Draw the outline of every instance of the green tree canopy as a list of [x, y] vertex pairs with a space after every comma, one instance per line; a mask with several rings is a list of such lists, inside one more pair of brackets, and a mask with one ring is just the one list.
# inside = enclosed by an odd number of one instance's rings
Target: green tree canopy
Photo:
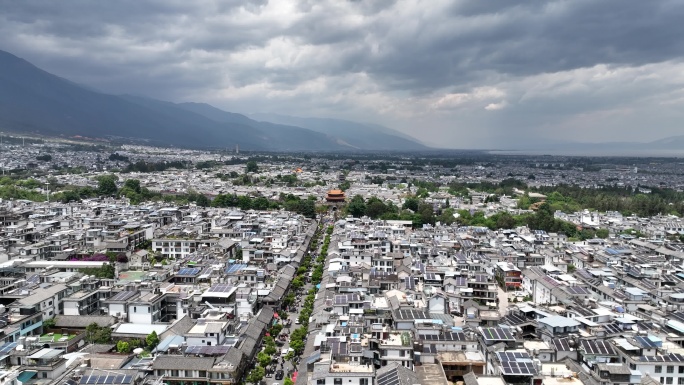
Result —
[[404, 202], [402, 206], [403, 209], [408, 209], [417, 212], [420, 201], [417, 197], [407, 197]]
[[355, 195], [350, 202], [347, 207], [348, 213], [355, 217], [360, 217], [365, 215], [366, 209], [366, 205], [364, 200], [361, 195]]
[[256, 161], [251, 160], [246, 163], [246, 172], [249, 173], [251, 172], [256, 173], [259, 171], [258, 165]]
[[116, 183], [116, 177], [113, 175], [105, 175], [98, 178], [98, 186], [97, 191], [99, 195], [108, 196], [112, 196], [116, 194], [118, 190]]
[[151, 349], [155, 347], [160, 343], [159, 338], [156, 332], [156, 331], [153, 330], [145, 339], [147, 347]]
[[271, 356], [263, 351], [262, 351], [257, 354], [257, 360], [260, 366], [265, 367], [269, 365], [271, 361]]
[[127, 179], [124, 183], [124, 188], [128, 188], [137, 193], [141, 193], [141, 188], [140, 181], [137, 179]]
[[265, 369], [261, 366], [257, 365], [248, 375], [245, 380], [249, 383], [257, 384], [258, 382], [262, 380], [265, 375]]
[[119, 341], [117, 342], [116, 347], [118, 353], [130, 353], [131, 349], [130, 345], [128, 342], [119, 340], [121, 341]]
[[195, 201], [196, 204], [201, 207], [206, 207], [210, 206], [211, 203], [209, 199], [203, 194], [198, 194]]

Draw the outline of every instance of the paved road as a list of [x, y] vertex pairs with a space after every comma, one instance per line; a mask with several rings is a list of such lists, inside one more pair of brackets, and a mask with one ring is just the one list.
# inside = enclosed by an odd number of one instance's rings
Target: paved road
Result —
[[[277, 370], [284, 369], [284, 378], [281, 380], [275, 380], [275, 373], [270, 377], [265, 377], [266, 384], [269, 385], [276, 383], [282, 384], [285, 378], [287, 378], [295, 369], [290, 361], [284, 361], [281, 357], [282, 348], [289, 348], [289, 339], [282, 347], [278, 347], [278, 351], [276, 354], [279, 358], [277, 366]], [[299, 317], [307, 292], [314, 286], [308, 281], [301, 290], [301, 300], [295, 302], [295, 309], [289, 309], [288, 318], [292, 320], [292, 323], [289, 328], [289, 333], [302, 326], [294, 323]], [[325, 231], [323, 231], [318, 243], [318, 250], [312, 256], [312, 266], [320, 253], [325, 235]], [[322, 229], [325, 230], [325, 225]], [[288, 329], [284, 329], [283, 330], [288, 331]]]
[[505, 292], [500, 286], [497, 286], [498, 290], [498, 294], [497, 294], [499, 301], [499, 310], [500, 314], [502, 317], [507, 315], [507, 311], [509, 304], [509, 293]]

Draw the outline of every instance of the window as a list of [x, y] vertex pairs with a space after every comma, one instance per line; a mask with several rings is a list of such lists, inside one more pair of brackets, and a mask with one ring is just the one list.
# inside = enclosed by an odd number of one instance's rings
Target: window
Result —
[[199, 371], [199, 375], [198, 376], [203, 378], [207, 376], [206, 371]]
[[684, 378], [680, 377], [679, 379], [678, 377], [678, 385], [684, 385]]
[[174, 377], [178, 377], [179, 373], [179, 371], [177, 370], [172, 370], [171, 372], [171, 376]]
[[334, 385], [342, 385], [342, 378], [334, 378]]
[[359, 385], [369, 385], [369, 381], [368, 378], [361, 378], [359, 382]]
[[665, 384], [668, 385], [672, 385], [673, 383], [673, 377], [666, 377], [666, 381]]
[[678, 372], [681, 374], [684, 373], [684, 366], [679, 366], [678, 368]]
[[137, 312], [137, 307], [134, 307], [134, 312]]
[[667, 366], [666, 369], [668, 374], [674, 373], [674, 366]]
[[325, 385], [325, 381], [327, 380], [324, 379], [318, 379], [317, 381], [317, 385]]
[[[655, 368], [655, 373], [662, 373], [662, 366], [658, 365], [656, 365]], [[660, 382], [663, 383], [663, 381]]]

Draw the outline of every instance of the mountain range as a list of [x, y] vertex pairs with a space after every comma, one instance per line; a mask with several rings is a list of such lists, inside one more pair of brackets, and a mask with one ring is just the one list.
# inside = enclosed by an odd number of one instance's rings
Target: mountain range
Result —
[[680, 156], [684, 155], [684, 135], [677, 135], [647, 142], [596, 142], [598, 143], [551, 140], [540, 140], [536, 143], [532, 143], [526, 146], [521, 146], [514, 150], [523, 153], [540, 153], [564, 155], [619, 156]]
[[382, 150], [395, 150], [400, 151], [423, 150], [428, 148], [423, 145], [417, 146], [417, 140], [400, 132], [380, 125], [361, 123], [338, 119], [320, 118], [307, 118], [275, 114], [258, 113], [248, 115], [256, 120], [272, 122], [273, 123], [297, 126], [302, 127], [331, 136], [338, 138], [343, 143], [354, 148], [361, 149], [365, 149], [369, 143], [374, 143], [375, 149]]
[[5, 131], [59, 137], [84, 137], [193, 148], [231, 148], [238, 144], [241, 149], [269, 151], [361, 151], [390, 150], [409, 151], [429, 148], [410, 137], [385, 127], [340, 120], [287, 117], [283, 116], [258, 116], [256, 120], [241, 114], [224, 111], [205, 103], [175, 103], [138, 96], [106, 94], [49, 73], [14, 55], [0, 50], [0, 129]]

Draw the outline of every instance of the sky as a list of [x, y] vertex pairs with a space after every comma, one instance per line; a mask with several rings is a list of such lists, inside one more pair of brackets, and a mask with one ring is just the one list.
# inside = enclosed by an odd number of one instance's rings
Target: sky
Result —
[[455, 148], [508, 148], [559, 141], [588, 142], [621, 141], [649, 141], [684, 133], [684, 0], [573, 0], [569, 1], [499, 0], [405, 0], [258, 0], [224, 1], [178, 0], [61, 1], [0, 0], [0, 48], [27, 60], [47, 71], [107, 93], [142, 95], [177, 102], [192, 101], [209, 103], [225, 110], [242, 113], [266, 112], [311, 117], [330, 117], [383, 124], [436, 146]]

